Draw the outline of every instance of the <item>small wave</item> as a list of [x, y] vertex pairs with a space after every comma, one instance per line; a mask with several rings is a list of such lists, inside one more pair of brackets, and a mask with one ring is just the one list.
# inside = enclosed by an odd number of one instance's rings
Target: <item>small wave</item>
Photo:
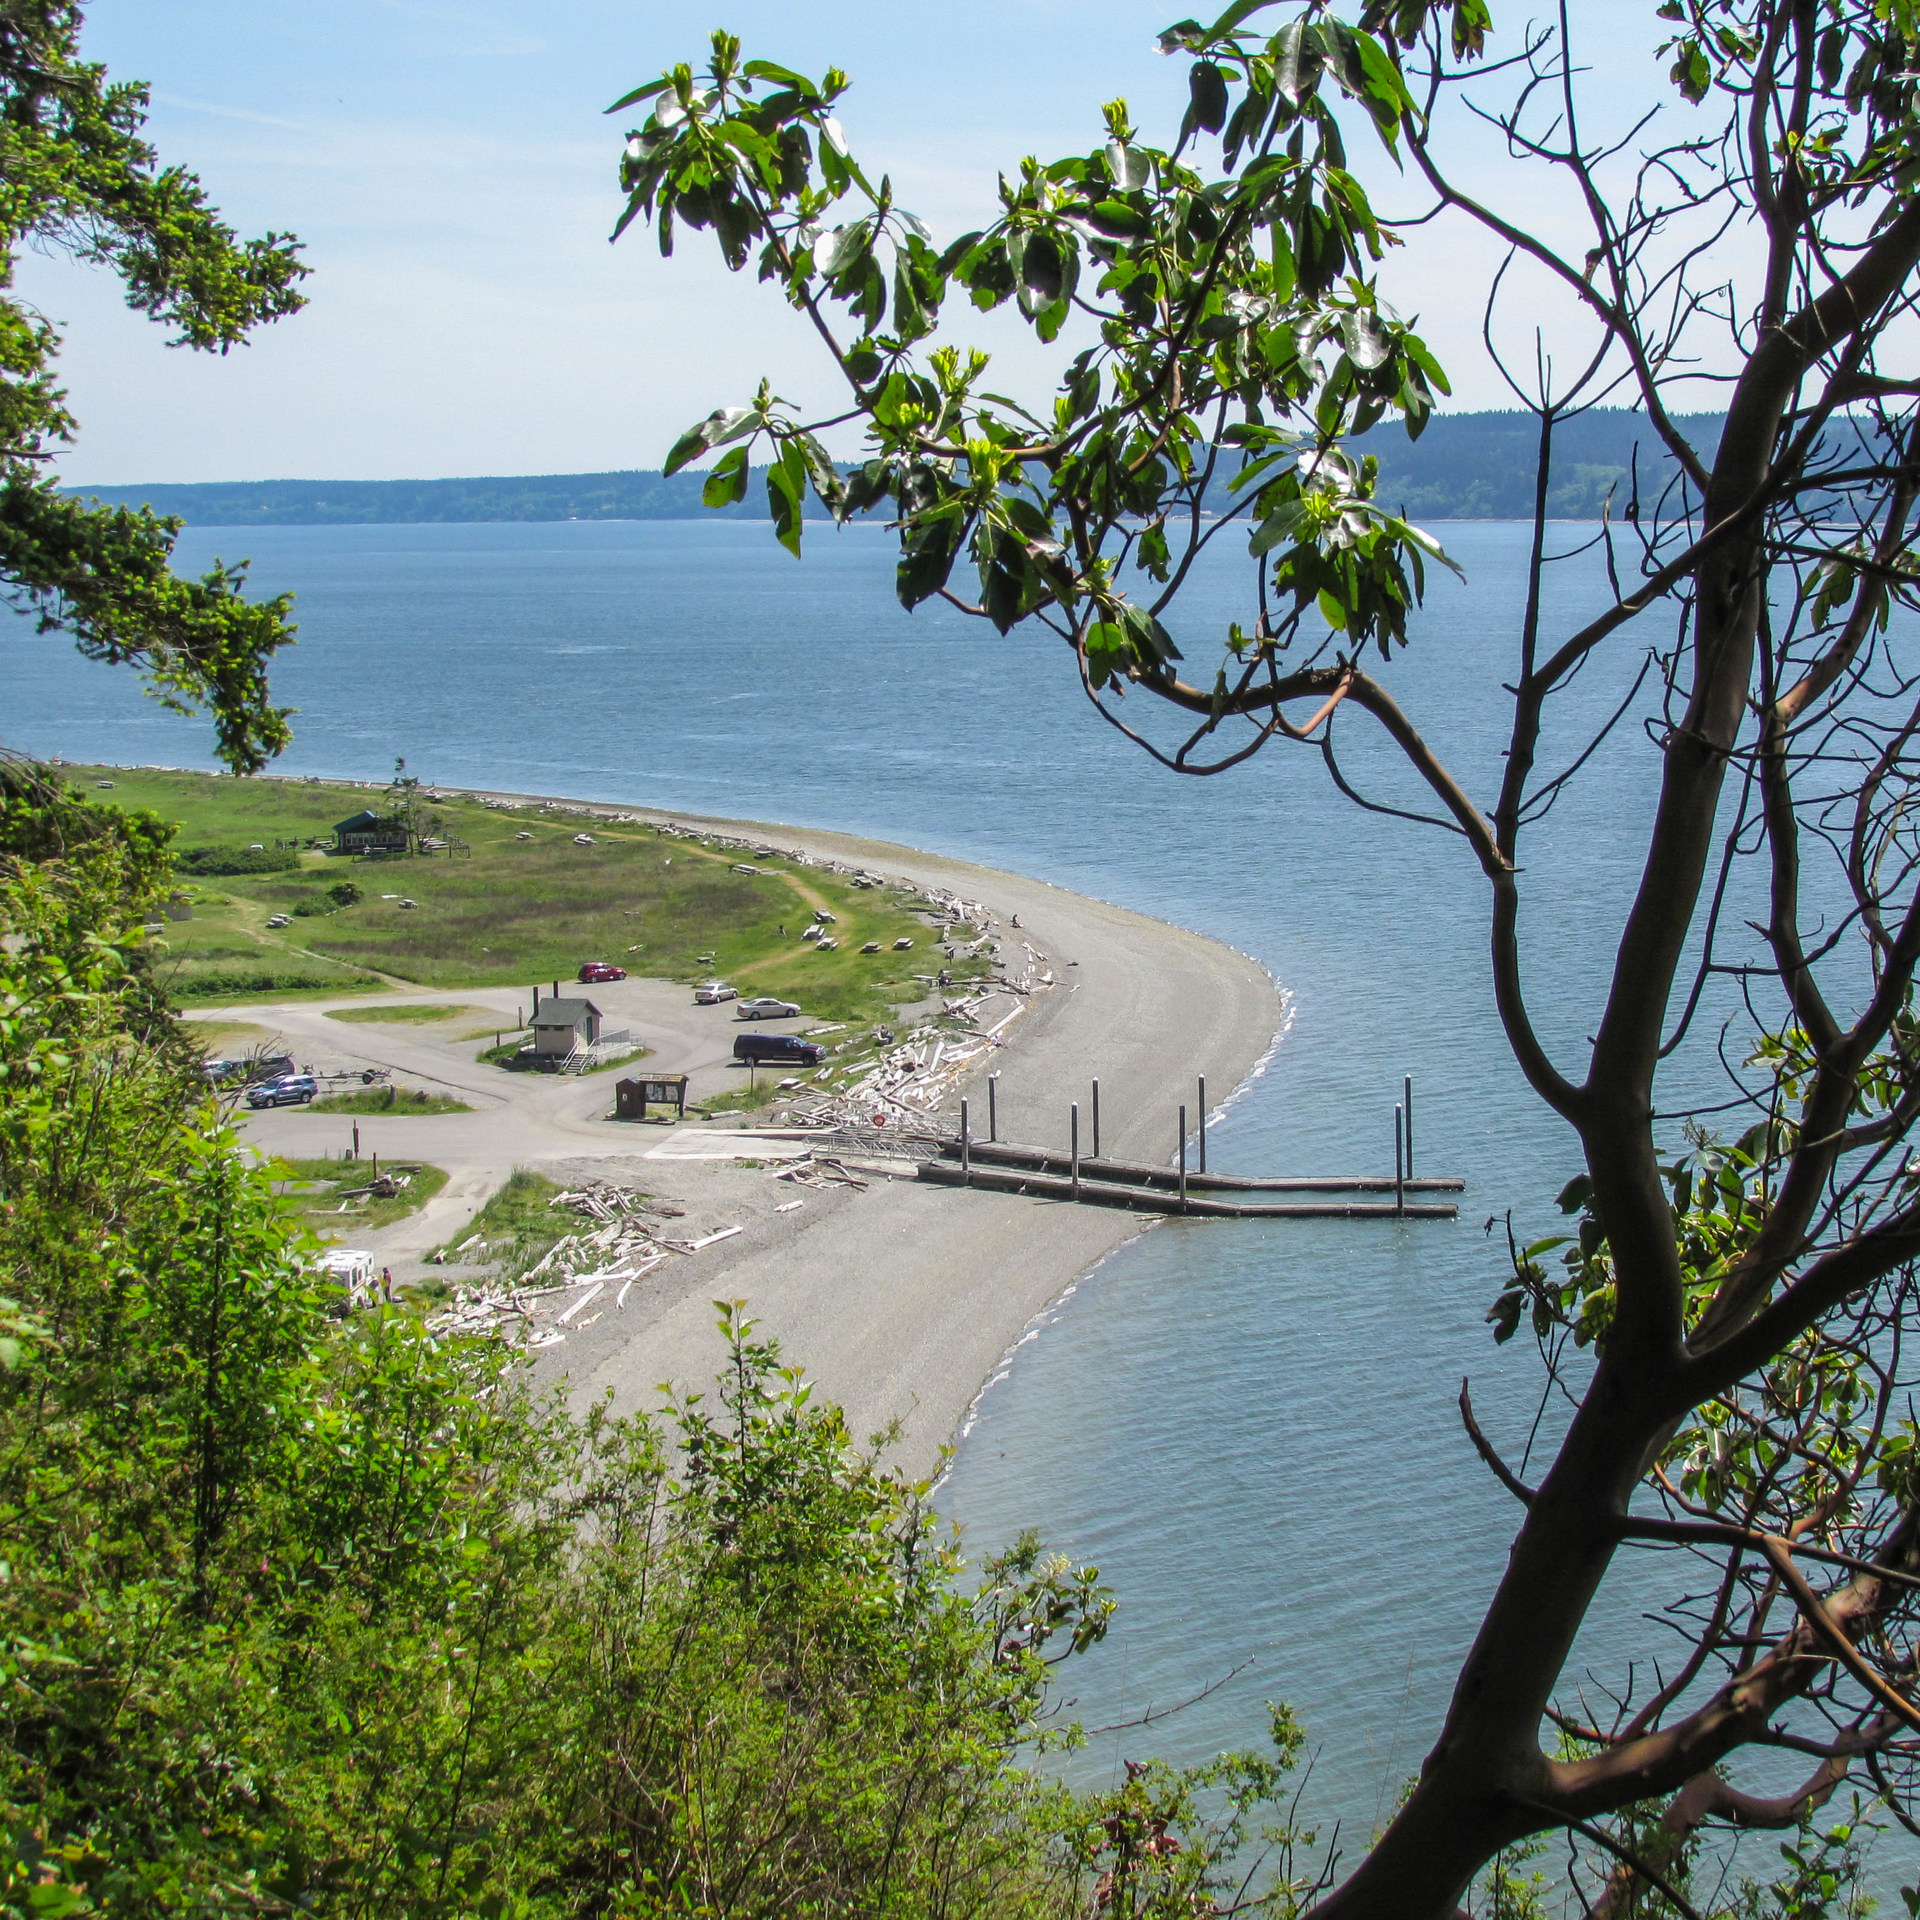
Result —
[[1050, 1326], [1056, 1323], [1078, 1289], [1119, 1253], [1162, 1224], [1159, 1218], [1151, 1218], [1075, 1277], [1055, 1297], [1033, 1317], [995, 1363], [987, 1378], [969, 1403], [956, 1434], [953, 1449], [930, 1490], [936, 1495], [950, 1474], [960, 1451], [976, 1424], [985, 1398], [995, 1387], [1011, 1376], [1020, 1349], [1037, 1339]]

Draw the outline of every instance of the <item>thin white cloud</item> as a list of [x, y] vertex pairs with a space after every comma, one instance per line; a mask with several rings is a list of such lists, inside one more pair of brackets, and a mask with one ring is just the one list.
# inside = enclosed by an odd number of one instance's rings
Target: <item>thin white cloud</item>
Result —
[[284, 130], [301, 131], [301, 122], [254, 111], [206, 101], [166, 91], [155, 91], [151, 97], [155, 104], [223, 119], [259, 125]]

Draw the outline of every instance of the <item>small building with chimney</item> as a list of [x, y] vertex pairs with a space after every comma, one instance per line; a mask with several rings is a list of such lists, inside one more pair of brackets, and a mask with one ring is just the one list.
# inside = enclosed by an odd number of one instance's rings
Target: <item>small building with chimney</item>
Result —
[[533, 1013], [532, 1024], [536, 1059], [565, 1059], [578, 1049], [593, 1046], [601, 1038], [602, 1014], [593, 1002], [582, 997], [551, 997], [539, 1002]]

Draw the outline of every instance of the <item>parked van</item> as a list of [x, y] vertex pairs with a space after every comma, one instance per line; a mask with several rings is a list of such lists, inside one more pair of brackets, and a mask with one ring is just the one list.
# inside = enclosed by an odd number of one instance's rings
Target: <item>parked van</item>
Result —
[[752, 1064], [765, 1063], [818, 1065], [827, 1058], [826, 1048], [799, 1035], [765, 1032], [738, 1035], [732, 1047], [735, 1060]]

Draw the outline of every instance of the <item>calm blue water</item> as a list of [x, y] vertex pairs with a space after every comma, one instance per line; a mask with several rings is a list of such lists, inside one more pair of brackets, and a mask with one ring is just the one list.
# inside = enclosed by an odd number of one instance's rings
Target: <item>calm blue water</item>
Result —
[[[985, 1395], [942, 1495], [979, 1549], [1031, 1524], [1072, 1556], [1096, 1560], [1122, 1600], [1115, 1632], [1079, 1675], [1073, 1712], [1091, 1727], [1127, 1719], [1227, 1679], [1201, 1705], [1149, 1729], [1097, 1735], [1077, 1765], [1090, 1778], [1148, 1750], [1191, 1759], [1262, 1736], [1264, 1699], [1290, 1699], [1319, 1747], [1311, 1804], [1362, 1841], [1418, 1763], [1503, 1557], [1514, 1514], [1463, 1440], [1453, 1400], [1468, 1372], [1484, 1422], [1514, 1459], [1522, 1455], [1540, 1387], [1523, 1340], [1496, 1351], [1481, 1321], [1504, 1261], [1482, 1224], [1512, 1206], [1524, 1238], [1552, 1230], [1552, 1196], [1579, 1165], [1571, 1136], [1527, 1092], [1499, 1034], [1485, 979], [1486, 889], [1456, 837], [1342, 801], [1314, 753], [1279, 750], [1214, 781], [1163, 773], [1088, 710], [1064, 654], [1041, 637], [1001, 637], [945, 607], [899, 612], [883, 532], [812, 530], [798, 566], [757, 525], [658, 523], [188, 531], [182, 564], [252, 555], [261, 591], [295, 590], [303, 635], [275, 673], [276, 694], [300, 709], [284, 770], [383, 778], [399, 754], [422, 776], [854, 830], [1036, 874], [1212, 934], [1260, 958], [1287, 989], [1292, 1023], [1268, 1070], [1218, 1123], [1214, 1164], [1263, 1171], [1387, 1170], [1401, 1074], [1416, 1077], [1421, 1171], [1464, 1173], [1470, 1184], [1459, 1224], [1169, 1225], [1130, 1243], [1061, 1302]], [[1548, 1043], [1577, 1072], [1640, 845], [1653, 747], [1630, 725], [1601, 750], [1528, 849], [1529, 981]], [[1474, 794], [1492, 799], [1522, 583], [1523, 528], [1468, 524], [1443, 530], [1469, 581], [1442, 576], [1390, 683]], [[70, 758], [209, 766], [206, 730], [145, 702], [126, 672], [92, 666], [22, 625], [5, 646], [4, 744]], [[1592, 1659], [1669, 1649], [1643, 1621], [1644, 1567], [1626, 1566], [1586, 1642]], [[1648, 628], [1590, 667], [1569, 699], [1563, 742], [1617, 703], [1661, 629]], [[1228, 618], [1248, 619], [1231, 565], [1197, 580], [1183, 642], [1197, 667]], [[1337, 734], [1352, 777], [1385, 802], [1422, 804], [1355, 713]], [[1562, 630], [1598, 587], [1585, 559], [1557, 569], [1548, 627]]]

